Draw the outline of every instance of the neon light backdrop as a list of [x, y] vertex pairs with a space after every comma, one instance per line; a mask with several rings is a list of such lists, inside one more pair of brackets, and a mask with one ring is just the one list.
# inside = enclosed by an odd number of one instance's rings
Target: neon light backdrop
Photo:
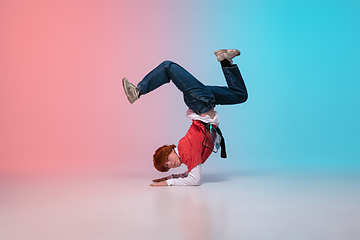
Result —
[[350, 169], [359, 167], [360, 113], [357, 106], [360, 101], [358, 76], [359, 54], [359, 4], [354, 1], [250, 1], [98, 1], [1, 1], [0, 6], [1, 55], [0, 60], [0, 174], [53, 174], [73, 172], [89, 172], [155, 173], [151, 163], [154, 150], [162, 144], [176, 143], [185, 133], [191, 122], [185, 116], [186, 108], [177, 89], [170, 84], [142, 98], [132, 106], [128, 103], [121, 87], [121, 78], [126, 77], [136, 84], [149, 71], [163, 60], [168, 59], [178, 62], [206, 84], [225, 85], [224, 79], [212, 51], [222, 48], [239, 48], [243, 54], [234, 61], [240, 66], [249, 91], [249, 101], [242, 105], [216, 107], [227, 142], [229, 159], [224, 161], [214, 154], [208, 161], [208, 168], [255, 169], [285, 170], [290, 169]]

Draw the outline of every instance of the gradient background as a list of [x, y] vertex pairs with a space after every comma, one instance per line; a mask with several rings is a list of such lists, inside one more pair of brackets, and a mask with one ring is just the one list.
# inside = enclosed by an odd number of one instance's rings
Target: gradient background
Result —
[[152, 153], [161, 144], [176, 143], [184, 135], [191, 123], [185, 116], [186, 109], [180, 92], [171, 84], [166, 85], [132, 105], [128, 103], [121, 86], [121, 78], [126, 77], [132, 82], [136, 83], [163, 60], [169, 59], [179, 63], [205, 84], [224, 85], [225, 81], [213, 51], [223, 48], [239, 48], [243, 54], [235, 60], [241, 70], [249, 91], [249, 100], [244, 104], [233, 106], [220, 106], [216, 108], [220, 115], [222, 129], [226, 139], [229, 158], [225, 163], [216, 154], [211, 157], [203, 171], [298, 171], [328, 171], [359, 170], [360, 148], [359, 68], [360, 42], [360, 5], [358, 1], [279, 1], [218, 1], [202, 0], [192, 1], [142, 0], [120, 1], [101, 0], [77, 1], [14, 0], [0, 2], [0, 174], [4, 176], [84, 174], [113, 173], [118, 174], [160, 176], [152, 166]]

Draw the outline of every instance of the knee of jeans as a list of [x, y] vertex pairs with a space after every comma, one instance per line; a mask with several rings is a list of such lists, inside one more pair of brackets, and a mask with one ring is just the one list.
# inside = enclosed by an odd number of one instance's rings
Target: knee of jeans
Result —
[[166, 60], [162, 62], [161, 65], [163, 65], [165, 67], [169, 67], [170, 65], [171, 64], [175, 62], [168, 60]]
[[248, 93], [246, 92], [245, 91], [243, 98], [245, 103], [247, 101], [248, 97]]
[[242, 93], [238, 94], [239, 98], [239, 103], [243, 103], [247, 101], [248, 97], [248, 95], [247, 91], [245, 92], [240, 92]]

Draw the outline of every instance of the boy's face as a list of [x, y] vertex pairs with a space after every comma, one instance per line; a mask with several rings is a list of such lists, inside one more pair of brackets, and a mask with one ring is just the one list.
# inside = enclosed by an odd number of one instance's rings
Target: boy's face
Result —
[[165, 167], [170, 168], [175, 168], [180, 167], [180, 166], [182, 163], [179, 156], [176, 153], [174, 149], [172, 149], [171, 153], [169, 155], [165, 164]]

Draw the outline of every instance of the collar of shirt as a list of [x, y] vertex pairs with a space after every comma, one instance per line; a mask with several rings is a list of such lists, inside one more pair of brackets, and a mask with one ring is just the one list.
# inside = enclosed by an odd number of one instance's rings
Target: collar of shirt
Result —
[[177, 155], [179, 156], [178, 148], [176, 146], [174, 149]]

